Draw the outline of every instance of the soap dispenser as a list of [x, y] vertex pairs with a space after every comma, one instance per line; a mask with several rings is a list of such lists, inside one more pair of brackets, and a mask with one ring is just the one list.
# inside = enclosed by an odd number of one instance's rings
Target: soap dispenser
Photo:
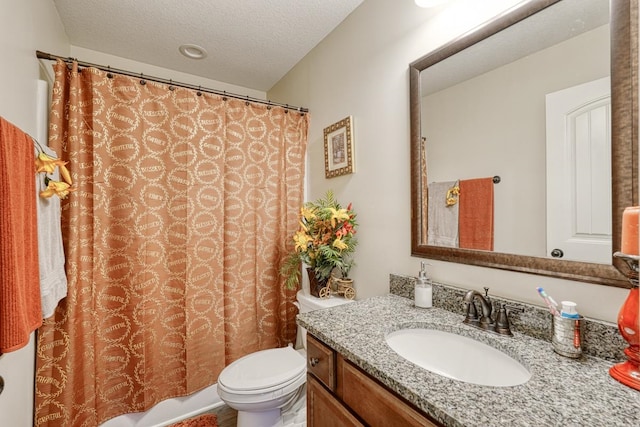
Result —
[[432, 284], [431, 279], [427, 277], [427, 273], [426, 268], [427, 263], [423, 262], [421, 264], [421, 269], [418, 275], [415, 287], [414, 301], [416, 307], [425, 308], [432, 308]]

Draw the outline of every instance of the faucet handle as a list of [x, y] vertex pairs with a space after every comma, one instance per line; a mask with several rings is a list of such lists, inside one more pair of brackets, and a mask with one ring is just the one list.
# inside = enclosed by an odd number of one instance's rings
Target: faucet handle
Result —
[[472, 301], [468, 303], [466, 317], [464, 322], [467, 323], [477, 323], [479, 319], [478, 314], [478, 312], [474, 302]]
[[507, 311], [507, 305], [503, 303], [500, 307], [498, 314], [496, 318], [496, 332], [505, 335], [512, 335], [509, 322]]
[[485, 292], [484, 298], [489, 305], [490, 305], [491, 309], [493, 309], [493, 304], [492, 300], [489, 296], [488, 294], [489, 290], [489, 287], [485, 286], [483, 288]]

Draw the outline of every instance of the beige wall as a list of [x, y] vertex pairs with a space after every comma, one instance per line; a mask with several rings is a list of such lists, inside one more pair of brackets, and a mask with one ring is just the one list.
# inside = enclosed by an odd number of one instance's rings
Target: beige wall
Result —
[[39, 62], [34, 54], [36, 50], [47, 51], [65, 56], [69, 54], [70, 45], [52, 1], [22, 0], [23, 1], [0, 0], [0, 54], [2, 58], [0, 65], [0, 115], [30, 134], [35, 135], [36, 125], [35, 117], [36, 93], [36, 80], [41, 77]]
[[[315, 199], [331, 187], [343, 204], [352, 202], [358, 215], [360, 244], [356, 252], [357, 265], [352, 272], [359, 299], [388, 292], [389, 273], [417, 275], [421, 258], [410, 257], [410, 191], [408, 63], [453, 39], [516, 4], [517, 0], [482, 2], [471, 0], [456, 0], [447, 8], [433, 11], [417, 8], [412, 1], [367, 0], [267, 93], [270, 99], [310, 107], [311, 119], [308, 154], [307, 199]], [[629, 291], [621, 289], [431, 260], [430, 274], [435, 280], [470, 289], [492, 288], [489, 293], [542, 306], [535, 289], [541, 285], [557, 300], [573, 299], [584, 315], [613, 322], [617, 320], [617, 313]], [[353, 115], [357, 172], [352, 175], [328, 179], [324, 178], [323, 147], [323, 128], [349, 115]]]
[[[0, 115], [31, 135], [36, 136], [36, 95], [37, 81], [41, 76], [39, 62], [35, 56], [35, 50], [47, 50], [64, 55], [69, 54], [69, 44], [52, 1], [26, 0], [0, 0]], [[5, 383], [5, 390], [0, 396], [0, 424], [4, 426], [27, 427], [32, 426], [35, 343], [32, 335], [32, 339], [28, 346], [20, 350], [0, 356], [0, 373]]]

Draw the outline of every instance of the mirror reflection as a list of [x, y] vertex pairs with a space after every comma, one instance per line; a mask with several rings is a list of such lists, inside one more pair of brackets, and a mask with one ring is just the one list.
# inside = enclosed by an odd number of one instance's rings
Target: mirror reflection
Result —
[[[637, 118], [634, 84], [637, 63], [631, 54], [637, 34], [637, 9], [631, 0], [530, 0], [410, 64], [412, 183], [412, 254], [416, 256], [617, 286], [627, 287], [628, 266], [611, 256], [619, 248], [622, 211], [627, 206], [637, 205], [636, 160], [637, 135], [633, 131]], [[447, 210], [447, 199], [455, 199], [456, 215]], [[480, 236], [465, 234], [464, 229], [481, 230]], [[432, 205], [431, 197], [438, 197], [440, 207]], [[481, 191], [467, 189], [482, 182]], [[499, 184], [487, 184], [498, 176]]]
[[[428, 202], [424, 208], [428, 219], [427, 244], [544, 257], [559, 257], [572, 260], [611, 264], [610, 85], [609, 0], [565, 0], [428, 68], [421, 72], [421, 125], [428, 181]], [[449, 188], [463, 188], [459, 203], [449, 206], [440, 191], [443, 184]], [[499, 184], [492, 184], [493, 175], [501, 178]], [[476, 178], [490, 178], [483, 183]]]

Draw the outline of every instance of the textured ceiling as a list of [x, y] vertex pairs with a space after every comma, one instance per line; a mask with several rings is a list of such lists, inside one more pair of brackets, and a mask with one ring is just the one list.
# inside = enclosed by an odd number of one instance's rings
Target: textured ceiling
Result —
[[[266, 92], [357, 7], [364, 0], [81, 0], [53, 0], [72, 45], [253, 89]], [[178, 47], [183, 44], [194, 44], [205, 47], [209, 57], [199, 60], [187, 59], [179, 53]]]

